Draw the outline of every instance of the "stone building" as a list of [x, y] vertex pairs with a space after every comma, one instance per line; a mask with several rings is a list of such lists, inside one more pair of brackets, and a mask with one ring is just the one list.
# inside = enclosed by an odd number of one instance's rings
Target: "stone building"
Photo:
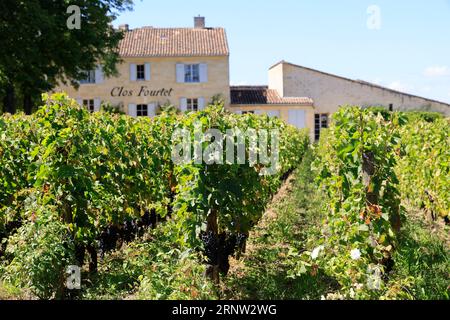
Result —
[[314, 108], [315, 118], [314, 123], [315, 137], [318, 138], [321, 128], [327, 125], [329, 117], [332, 113], [336, 112], [339, 107], [343, 105], [357, 105], [362, 107], [377, 106], [382, 106], [389, 110], [404, 111], [410, 111], [415, 110], [439, 112], [450, 117], [450, 104], [401, 92], [360, 80], [354, 80], [324, 72], [282, 61], [269, 68], [269, 90], [276, 90], [281, 97], [285, 98], [299, 96], [305, 96], [311, 98], [314, 102]]
[[65, 91], [72, 97], [92, 111], [98, 111], [103, 100], [119, 107], [130, 116], [156, 116], [159, 107], [167, 103], [174, 105], [182, 111], [200, 111], [217, 95], [223, 96], [225, 107], [236, 113], [253, 113], [279, 117], [289, 123], [301, 128], [305, 127], [310, 129], [310, 136], [312, 140], [320, 138], [320, 130], [328, 126], [330, 117], [341, 105], [382, 106], [392, 110], [423, 110], [436, 111], [450, 116], [450, 105], [445, 103], [396, 91], [363, 81], [353, 80], [282, 61], [271, 67], [268, 73], [268, 86], [230, 86], [229, 63], [229, 50], [226, 33], [223, 28], [206, 28], [204, 17], [194, 17], [194, 28], [160, 28], [146, 27], [130, 30], [127, 25], [120, 26], [126, 33], [119, 45], [119, 53], [123, 61], [118, 67], [119, 76], [111, 78], [105, 78], [100, 68], [87, 72], [87, 78], [81, 82], [78, 89], [68, 86], [61, 86], [54, 91]]
[[206, 28], [204, 24], [204, 18], [196, 17], [194, 28], [161, 28], [145, 27], [133, 30], [129, 30], [127, 25], [121, 26], [125, 33], [124, 39], [119, 43], [119, 53], [123, 61], [118, 67], [118, 76], [111, 78], [105, 78], [100, 68], [88, 72], [88, 78], [80, 82], [78, 90], [70, 86], [60, 86], [54, 91], [65, 91], [73, 98], [93, 111], [99, 110], [102, 100], [121, 107], [123, 111], [132, 116], [154, 116], [159, 106], [169, 103], [184, 111], [203, 109], [208, 102], [217, 94], [221, 94], [228, 106], [230, 101], [229, 82], [229, 50], [225, 30], [221, 28]]

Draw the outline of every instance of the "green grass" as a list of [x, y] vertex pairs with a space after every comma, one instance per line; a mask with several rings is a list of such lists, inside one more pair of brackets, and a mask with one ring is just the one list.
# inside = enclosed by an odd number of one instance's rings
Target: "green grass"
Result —
[[31, 299], [32, 297], [29, 293], [24, 290], [22, 290], [7, 283], [0, 281], [0, 300], [16, 300]]
[[392, 284], [399, 280], [408, 283], [402, 290], [407, 293], [411, 299], [429, 300], [444, 299], [450, 299], [450, 257], [448, 245], [448, 227], [439, 226], [437, 230], [433, 230], [431, 226], [425, 222], [423, 217], [416, 217], [412, 215], [412, 209], [408, 219], [399, 237], [399, 244], [397, 250], [394, 255], [395, 267], [390, 277]]
[[300, 168], [296, 170], [288, 186], [287, 194], [273, 203], [271, 208], [277, 216], [272, 219], [265, 219], [262, 225], [258, 226], [248, 246], [256, 248], [244, 258], [242, 270], [237, 274], [231, 274], [229, 279], [225, 280], [225, 293], [227, 298], [258, 299], [320, 299], [322, 295], [334, 291], [337, 287], [336, 281], [319, 271], [317, 275], [313, 276], [308, 273], [299, 276], [291, 277], [291, 272], [298, 263], [298, 255], [290, 253], [303, 251], [309, 236], [320, 223], [321, 215], [320, 208], [321, 198], [312, 182], [313, 177], [310, 170], [310, 165], [313, 159], [310, 151], [305, 158]]

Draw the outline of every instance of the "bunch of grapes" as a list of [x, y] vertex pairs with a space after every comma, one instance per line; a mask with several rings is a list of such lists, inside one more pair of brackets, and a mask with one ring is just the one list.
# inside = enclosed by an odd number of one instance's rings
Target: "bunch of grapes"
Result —
[[134, 240], [136, 235], [137, 234], [139, 229], [138, 224], [135, 220], [128, 220], [126, 221], [125, 221], [122, 227], [121, 234], [122, 239], [126, 242], [130, 242]]
[[156, 228], [158, 220], [158, 216], [154, 210], [152, 210], [152, 213], [151, 211], [149, 219], [150, 225], [153, 227], [151, 228]]
[[6, 238], [6, 234], [2, 232], [0, 232], [0, 259], [3, 255], [3, 253], [6, 247], [6, 246], [3, 242], [3, 238]]
[[147, 210], [144, 215], [141, 218], [138, 224], [139, 226], [139, 228], [143, 228], [151, 226], [151, 215]]
[[3, 237], [6, 238], [12, 235], [17, 232], [18, 229], [23, 225], [23, 221], [21, 217], [18, 217], [17, 219], [6, 224], [4, 227]]
[[233, 234], [225, 238], [224, 242], [224, 254], [228, 256], [232, 256], [235, 252], [237, 247], [237, 236]]
[[119, 235], [118, 228], [114, 226], [108, 226], [101, 234], [99, 238], [99, 245], [101, 256], [103, 257], [106, 252], [113, 250], [116, 248], [118, 240], [119, 240]]
[[85, 246], [81, 244], [76, 244], [75, 247], [75, 257], [77, 261], [79, 266], [81, 266], [84, 264], [85, 252]]
[[207, 232], [203, 232], [200, 236], [202, 241], [204, 245], [204, 253], [208, 260], [208, 264], [213, 265], [217, 265], [218, 261], [218, 254], [219, 244], [218, 240], [216, 236], [213, 231], [209, 231]]
[[227, 275], [230, 268], [229, 257], [235, 253], [236, 248], [237, 238], [234, 234], [228, 235], [225, 232], [219, 235], [219, 245], [218, 260], [219, 270], [223, 275]]

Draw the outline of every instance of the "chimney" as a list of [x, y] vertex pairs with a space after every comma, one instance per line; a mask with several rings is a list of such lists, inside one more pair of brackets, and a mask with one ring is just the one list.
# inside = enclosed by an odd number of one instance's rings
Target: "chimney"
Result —
[[205, 28], [205, 17], [203, 17], [199, 15], [198, 17], [194, 17], [194, 27], [199, 29], [201, 29]]
[[119, 30], [124, 31], [129, 31], [129, 25], [127, 24], [123, 24], [118, 26]]

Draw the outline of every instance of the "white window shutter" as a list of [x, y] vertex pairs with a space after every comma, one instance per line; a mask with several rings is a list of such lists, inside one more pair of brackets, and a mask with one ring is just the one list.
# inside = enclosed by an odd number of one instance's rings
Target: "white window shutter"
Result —
[[151, 77], [151, 70], [150, 63], [145, 63], [145, 81], [150, 81]]
[[83, 99], [79, 98], [77, 98], [76, 101], [80, 106], [83, 106]]
[[205, 83], [203, 82], [208, 82], [208, 68], [207, 64], [200, 64], [199, 68], [200, 76], [200, 82]]
[[295, 126], [297, 125], [297, 115], [296, 111], [298, 110], [289, 110], [288, 113], [288, 123]]
[[289, 110], [288, 112], [289, 120], [288, 118], [288, 123], [297, 127], [298, 128], [305, 128], [305, 111], [303, 110]]
[[303, 110], [298, 110], [297, 116], [299, 117], [297, 118], [298, 124], [298, 128], [305, 128], [306, 126], [305, 115], [305, 111]]
[[234, 113], [240, 115], [242, 115], [242, 110], [234, 110]]
[[152, 104], [148, 104], [148, 117], [155, 117], [156, 115], [156, 104], [154, 103], [150, 103]]
[[103, 71], [101, 66], [98, 66], [95, 71], [95, 83], [98, 84], [103, 83], [104, 79], [104, 76]]
[[255, 112], [253, 112], [257, 115], [261, 115], [265, 113], [261, 110], [255, 110]]
[[186, 112], [187, 110], [187, 98], [181, 98], [180, 101], [180, 108], [181, 112]]
[[133, 117], [137, 117], [137, 105], [135, 104], [129, 104], [128, 107], [128, 115], [132, 116]]
[[130, 64], [130, 81], [136, 81], [137, 77], [137, 71], [136, 64]]
[[205, 109], [205, 98], [201, 97], [199, 98], [198, 99], [198, 110], [201, 111]]
[[176, 79], [177, 83], [184, 83], [185, 81], [185, 68], [184, 64], [177, 64], [176, 67]]
[[101, 101], [100, 99], [94, 99], [94, 112], [98, 112], [100, 111]]

